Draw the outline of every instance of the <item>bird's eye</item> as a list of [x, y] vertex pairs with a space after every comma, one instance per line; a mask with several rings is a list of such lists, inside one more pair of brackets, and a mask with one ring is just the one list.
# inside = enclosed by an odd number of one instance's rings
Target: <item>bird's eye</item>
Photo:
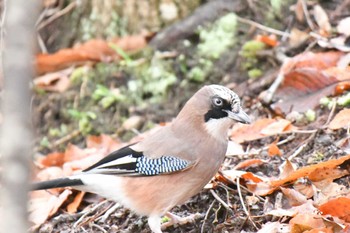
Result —
[[213, 103], [214, 105], [219, 107], [223, 106], [223, 100], [220, 98], [217, 97], [213, 99]]

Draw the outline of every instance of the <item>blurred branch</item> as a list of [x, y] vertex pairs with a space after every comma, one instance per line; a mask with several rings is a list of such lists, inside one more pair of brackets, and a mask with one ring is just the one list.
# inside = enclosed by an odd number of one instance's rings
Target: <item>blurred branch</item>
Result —
[[27, 232], [27, 198], [29, 171], [29, 160], [31, 152], [30, 107], [30, 93], [29, 89], [31, 80], [33, 75], [33, 62], [34, 26], [37, 15], [39, 1], [15, 0], [4, 2], [6, 12], [4, 22], [4, 28], [0, 28], [6, 32], [4, 36], [6, 40], [3, 57], [3, 69], [4, 87], [2, 103], [3, 122], [1, 134], [1, 165], [2, 169], [1, 182], [0, 205], [2, 209], [0, 219], [1, 232], [5, 232], [20, 233]]

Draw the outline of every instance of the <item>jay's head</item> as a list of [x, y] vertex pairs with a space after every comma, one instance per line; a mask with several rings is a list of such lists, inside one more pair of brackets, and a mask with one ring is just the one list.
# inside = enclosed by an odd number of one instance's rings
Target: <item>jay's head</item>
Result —
[[[205, 122], [208, 122], [212, 120], [220, 120], [220, 119], [224, 120], [229, 119], [242, 123], [247, 124], [251, 123], [250, 117], [242, 110], [240, 99], [237, 94], [232, 91], [224, 86], [216, 85], [210, 85], [202, 88], [199, 92], [203, 90], [208, 89], [207, 95], [207, 101], [206, 99], [208, 111], [205, 113], [204, 118]], [[205, 98], [205, 96], [202, 97]]]
[[237, 94], [232, 91], [224, 86], [216, 85], [209, 85], [205, 86], [195, 93], [193, 97], [188, 101], [179, 115], [180, 118], [190, 118], [194, 119], [199, 120], [204, 123], [204, 126], [209, 133], [214, 135], [218, 137], [223, 137], [229, 128], [236, 122], [247, 124], [251, 123], [251, 119], [242, 109], [240, 99]]

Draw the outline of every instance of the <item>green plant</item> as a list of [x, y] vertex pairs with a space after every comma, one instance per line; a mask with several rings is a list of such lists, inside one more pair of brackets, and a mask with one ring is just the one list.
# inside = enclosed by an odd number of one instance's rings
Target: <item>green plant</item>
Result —
[[111, 90], [105, 86], [98, 84], [97, 84], [96, 88], [92, 95], [92, 98], [97, 101], [98, 101], [101, 106], [105, 109], [109, 108], [112, 105], [118, 102], [125, 100], [127, 98], [122, 94], [120, 93], [119, 89], [115, 89]]
[[85, 135], [91, 132], [93, 127], [91, 121], [95, 120], [97, 117], [95, 113], [90, 111], [85, 112], [81, 112], [77, 110], [73, 109], [69, 109], [68, 112], [68, 113], [73, 119], [78, 121], [79, 129], [82, 133], [83, 134]]

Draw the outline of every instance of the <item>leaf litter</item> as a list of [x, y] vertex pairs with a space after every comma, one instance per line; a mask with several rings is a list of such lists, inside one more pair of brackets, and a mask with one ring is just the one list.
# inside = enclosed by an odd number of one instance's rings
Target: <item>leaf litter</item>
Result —
[[[226, 159], [220, 171], [205, 190], [180, 207], [175, 207], [174, 211], [184, 215], [198, 211], [206, 214], [205, 220], [198, 220], [185, 226], [171, 228], [171, 232], [194, 232], [198, 229], [205, 229], [209, 232], [282, 232], [348, 232], [350, 228], [350, 206], [349, 175], [350, 171], [349, 128], [349, 104], [334, 105], [331, 110], [319, 104], [322, 97], [334, 99], [340, 98], [350, 90], [348, 52], [333, 46], [336, 50], [317, 50], [301, 52], [283, 61], [278, 74], [283, 78], [273, 93], [271, 105], [267, 106], [258, 97], [250, 93], [245, 103], [251, 116], [256, 120], [250, 125], [236, 125], [229, 133], [230, 142]], [[40, 232], [58, 232], [53, 229], [72, 229], [77, 232], [85, 231], [85, 227], [95, 232], [94, 224], [102, 224], [102, 228], [107, 232], [118, 232], [122, 230], [138, 232], [147, 232], [145, 220], [118, 206], [114, 210], [111, 204], [94, 195], [69, 189], [55, 189], [47, 191], [34, 192], [30, 194], [30, 219], [33, 224], [32, 230]], [[70, 86], [72, 69], [88, 63], [105, 62], [128, 58], [128, 53], [146, 47], [148, 41], [147, 36], [140, 35], [117, 39], [113, 41], [93, 40], [71, 48], [63, 49], [54, 54], [38, 54], [36, 58], [37, 71], [44, 75], [34, 80], [35, 87], [52, 92], [66, 92]], [[96, 162], [112, 151], [146, 137], [159, 126], [133, 137], [125, 142], [115, 135], [87, 136], [84, 146], [66, 145], [64, 152], [53, 151], [44, 156], [37, 156], [33, 162], [36, 172], [33, 176], [36, 181], [45, 180], [73, 174], [80, 171]], [[259, 34], [253, 39], [264, 43], [273, 49], [277, 47], [299, 46], [312, 40], [321, 46], [325, 43], [332, 44], [332, 27], [336, 26], [339, 36], [348, 36], [346, 29], [349, 21], [347, 17], [337, 22], [330, 22], [327, 12], [321, 5], [313, 5], [312, 12], [307, 11], [312, 7], [303, 8], [304, 1], [298, 1], [294, 8], [299, 23], [306, 25], [307, 15], [311, 13], [317, 26], [313, 29], [321, 37], [316, 37], [304, 29], [297, 32], [303, 34], [302, 38], [292, 40], [293, 28], [288, 43], [270, 35]], [[308, 109], [316, 112], [316, 122], [284, 117], [292, 112], [297, 112], [303, 115]], [[139, 117], [126, 121], [123, 131], [133, 131]], [[253, 85], [255, 81], [250, 80], [245, 82], [245, 86]], [[121, 50], [114, 49], [109, 43], [115, 43]], [[102, 217], [106, 221], [98, 222]], [[266, 86], [259, 92], [266, 91]]]

